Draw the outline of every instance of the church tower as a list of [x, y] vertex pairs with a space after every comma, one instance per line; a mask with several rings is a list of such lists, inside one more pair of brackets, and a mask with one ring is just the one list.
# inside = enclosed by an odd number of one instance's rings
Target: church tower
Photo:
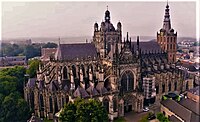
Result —
[[120, 46], [122, 42], [122, 26], [121, 22], [119, 22], [117, 23], [117, 27], [115, 28], [111, 21], [111, 17], [110, 12], [107, 7], [107, 10], [105, 12], [104, 19], [101, 23], [99, 27], [97, 23], [94, 24], [94, 28], [93, 43], [94, 43], [97, 50], [97, 52], [100, 58], [108, 58], [112, 60], [113, 60], [115, 52], [116, 46], [120, 47]]
[[173, 28], [171, 26], [170, 16], [169, 12], [169, 8], [168, 1], [165, 9], [165, 13], [164, 17], [163, 26], [160, 30], [161, 31], [157, 32], [157, 41], [159, 45], [160, 45], [162, 50], [168, 53], [168, 61], [172, 63], [175, 63], [176, 61], [177, 44], [177, 32], [175, 32]]

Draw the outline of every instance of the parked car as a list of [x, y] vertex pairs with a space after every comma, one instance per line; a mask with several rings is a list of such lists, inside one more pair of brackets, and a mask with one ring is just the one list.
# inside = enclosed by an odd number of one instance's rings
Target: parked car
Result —
[[157, 117], [153, 114], [149, 116], [148, 119], [149, 120], [157, 119], [155, 118]]
[[149, 111], [149, 108], [148, 107], [144, 107], [143, 110], [145, 112]]

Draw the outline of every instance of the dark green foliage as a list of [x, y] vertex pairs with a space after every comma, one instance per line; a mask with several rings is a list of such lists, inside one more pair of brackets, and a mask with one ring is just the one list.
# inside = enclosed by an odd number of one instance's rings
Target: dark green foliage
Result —
[[39, 56], [41, 55], [41, 49], [39, 45], [39, 47], [34, 45], [27, 45], [24, 49], [24, 55], [25, 55], [27, 59]]
[[108, 115], [105, 108], [103, 106], [101, 102], [91, 99], [90, 99], [87, 101], [82, 99], [78, 99], [75, 103], [70, 103], [66, 105], [65, 106], [60, 115], [60, 117], [59, 119], [63, 121], [72, 122], [76, 121], [77, 122], [107, 122], [108, 120]]
[[40, 61], [36, 59], [34, 60], [32, 60], [28, 62], [29, 66], [26, 72], [28, 75], [29, 73], [30, 78], [32, 78], [36, 76], [36, 73], [39, 67]]
[[58, 44], [49, 42], [42, 47], [44, 48], [57, 48], [57, 45]]
[[196, 42], [194, 42], [193, 46], [200, 46], [200, 44], [197, 40]]
[[23, 94], [23, 86], [25, 70], [27, 70], [23, 67], [15, 66], [17, 67], [0, 70], [0, 122], [13, 122], [17, 121], [24, 122], [30, 117], [30, 110], [28, 105], [26, 101], [22, 98]]
[[168, 118], [166, 117], [165, 117], [163, 113], [159, 112], [158, 114], [157, 112], [157, 119], [161, 122], [170, 122]]
[[9, 44], [2, 43], [2, 50], [0, 50], [0, 54], [1, 58], [3, 56], [26, 56], [27, 59], [39, 56], [41, 56], [41, 47], [46, 48], [56, 48], [57, 46], [57, 44], [48, 42], [47, 44], [39, 44], [25, 45]]
[[6, 122], [19, 121], [24, 121], [24, 122], [28, 119], [30, 114], [30, 110], [25, 100], [21, 98], [20, 94], [17, 92], [15, 92], [5, 97], [1, 104], [0, 119], [0, 121]]
[[149, 112], [143, 116], [139, 121], [140, 122], [149, 122], [148, 117], [149, 117], [154, 114], [151, 112]]
[[6, 81], [11, 82], [16, 82], [16, 88], [22, 95], [23, 93], [23, 89], [24, 75], [26, 71], [27, 70], [23, 67], [19, 66], [15, 66], [14, 68], [10, 68], [1, 70], [0, 73], [0, 82]]

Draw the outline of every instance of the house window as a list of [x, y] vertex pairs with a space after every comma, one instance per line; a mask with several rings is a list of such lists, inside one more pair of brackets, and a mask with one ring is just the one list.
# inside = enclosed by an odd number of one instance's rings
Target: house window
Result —
[[165, 84], [163, 84], [162, 87], [162, 93], [166, 92], [165, 91]]
[[174, 85], [174, 91], [178, 90], [177, 89], [177, 82], [175, 82]]
[[171, 91], [171, 83], [169, 83], [168, 86], [168, 91]]

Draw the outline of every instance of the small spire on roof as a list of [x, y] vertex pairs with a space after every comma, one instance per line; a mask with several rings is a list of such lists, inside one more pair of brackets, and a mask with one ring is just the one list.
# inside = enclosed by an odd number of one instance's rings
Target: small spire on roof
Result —
[[58, 43], [60, 46], [60, 36], [58, 39]]
[[107, 11], [108, 9], [108, 4], [107, 6]]

